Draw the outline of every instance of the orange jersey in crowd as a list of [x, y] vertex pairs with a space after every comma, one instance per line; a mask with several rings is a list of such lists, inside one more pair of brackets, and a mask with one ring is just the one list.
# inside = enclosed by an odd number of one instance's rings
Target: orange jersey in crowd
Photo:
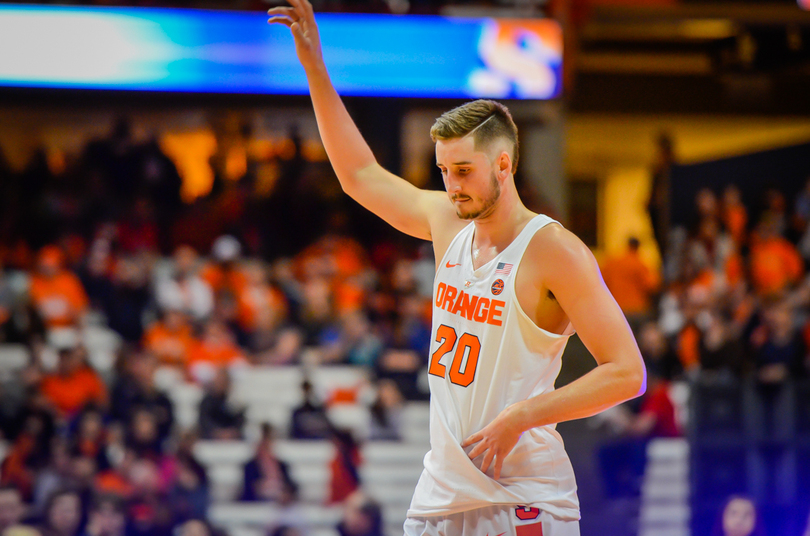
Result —
[[748, 217], [746, 209], [743, 205], [736, 205], [724, 208], [722, 215], [723, 224], [724, 224], [735, 243], [739, 246], [744, 245], [746, 238], [746, 229], [748, 222]]
[[95, 371], [88, 367], [84, 367], [66, 376], [59, 374], [51, 374], [44, 377], [40, 386], [41, 392], [57, 410], [62, 416], [72, 416], [87, 404], [93, 402], [104, 404], [107, 399], [107, 391], [104, 384]]
[[224, 290], [230, 290], [234, 295], [238, 295], [243, 291], [247, 284], [247, 279], [244, 273], [237, 267], [229, 271], [225, 271], [218, 264], [208, 264], [200, 271], [200, 277], [209, 284], [215, 295]]
[[162, 322], [156, 322], [149, 327], [143, 337], [143, 346], [153, 353], [163, 364], [172, 365], [186, 365], [195, 342], [191, 327], [185, 324], [176, 330], [171, 330]]
[[651, 307], [651, 295], [658, 287], [660, 283], [660, 277], [645, 264], [637, 253], [627, 251], [623, 255], [607, 259], [602, 268], [603, 279], [622, 310], [626, 314], [639, 314], [648, 312]]
[[754, 240], [750, 252], [750, 268], [752, 284], [756, 292], [761, 295], [766, 295], [778, 293], [800, 280], [804, 270], [803, 260], [794, 246], [784, 238], [778, 237]]
[[[271, 287], [256, 287], [248, 286], [238, 295], [237, 310], [237, 319], [241, 328], [249, 333], [268, 323], [273, 324], [285, 314], [287, 309], [286, 300], [282, 292]], [[263, 314], [271, 318], [262, 318]]]
[[191, 349], [189, 361], [189, 367], [199, 363], [206, 363], [220, 367], [225, 367], [245, 361], [243, 354], [239, 347], [233, 343], [221, 344], [208, 344], [204, 340], [193, 345]]
[[76, 275], [67, 271], [62, 271], [50, 279], [36, 274], [32, 275], [30, 290], [32, 302], [48, 327], [61, 327], [73, 325], [85, 311], [88, 306], [88, 298], [81, 283]]

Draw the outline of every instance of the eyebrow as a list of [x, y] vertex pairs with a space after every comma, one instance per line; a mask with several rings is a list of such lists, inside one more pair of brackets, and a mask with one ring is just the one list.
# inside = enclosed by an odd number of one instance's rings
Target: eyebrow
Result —
[[[454, 162], [449, 165], [451, 165], [458, 166], [467, 165], [471, 165], [474, 163], [471, 161], [461, 161], [459, 162]], [[437, 162], [436, 166], [442, 166], [443, 164]]]

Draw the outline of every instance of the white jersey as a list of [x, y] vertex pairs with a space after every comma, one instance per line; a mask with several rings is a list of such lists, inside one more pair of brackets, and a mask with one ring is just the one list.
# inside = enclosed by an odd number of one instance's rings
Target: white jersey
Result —
[[424, 458], [424, 467], [408, 511], [409, 516], [446, 515], [496, 504], [535, 506], [560, 519], [579, 520], [579, 507], [573, 470], [554, 424], [524, 431], [515, 447], [504, 460], [499, 481], [494, 480], [492, 466], [485, 475], [479, 469], [483, 456], [470, 460], [460, 445], [462, 441], [488, 424], [507, 406], [552, 390], [561, 367], [561, 357], [572, 330], [570, 325], [563, 334], [554, 334], [537, 327], [521, 308], [515, 295], [515, 279], [526, 248], [537, 231], [555, 220], [540, 214], [530, 221], [513, 242], [491, 261], [474, 271], [472, 261], [474, 224], [468, 225], [453, 239], [438, 268], [434, 284], [433, 322], [429, 369], [430, 401], [430, 450]]

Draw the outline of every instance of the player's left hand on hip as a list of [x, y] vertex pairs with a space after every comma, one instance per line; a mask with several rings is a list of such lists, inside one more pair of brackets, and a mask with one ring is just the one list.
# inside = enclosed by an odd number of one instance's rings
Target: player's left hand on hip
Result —
[[518, 424], [518, 410], [515, 404], [504, 409], [492, 422], [482, 429], [466, 438], [460, 445], [464, 448], [475, 445], [468, 455], [471, 460], [483, 454], [484, 457], [480, 469], [485, 474], [492, 465], [493, 468], [493, 479], [499, 480], [504, 458], [510, 453], [517, 443], [523, 431]]

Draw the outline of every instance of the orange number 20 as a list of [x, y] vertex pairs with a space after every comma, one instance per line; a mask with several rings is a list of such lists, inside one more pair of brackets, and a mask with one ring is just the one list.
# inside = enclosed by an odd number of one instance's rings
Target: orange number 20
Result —
[[[454, 328], [441, 324], [437, 330], [435, 341], [441, 344], [439, 348], [432, 354], [429, 369], [430, 374], [444, 378], [446, 373], [446, 366], [440, 363], [442, 357], [456, 348], [450, 367], [449, 378], [452, 383], [465, 387], [469, 386], [474, 379], [481, 347], [480, 341], [477, 336], [465, 332], [458, 338]], [[465, 364], [465, 354], [467, 359]]]

